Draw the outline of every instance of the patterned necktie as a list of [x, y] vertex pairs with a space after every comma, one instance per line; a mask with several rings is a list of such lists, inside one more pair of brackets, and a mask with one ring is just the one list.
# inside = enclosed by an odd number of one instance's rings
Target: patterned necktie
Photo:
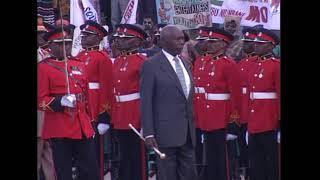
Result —
[[183, 70], [180, 64], [179, 59], [177, 59], [176, 57], [173, 59], [175, 62], [176, 73], [178, 77], [184, 93], [186, 97], [188, 96], [187, 87], [184, 75]]

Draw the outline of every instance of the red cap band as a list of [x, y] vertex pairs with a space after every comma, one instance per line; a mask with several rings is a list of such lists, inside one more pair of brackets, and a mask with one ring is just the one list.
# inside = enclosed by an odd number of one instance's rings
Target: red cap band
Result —
[[256, 37], [256, 35], [254, 34], [248, 33], [247, 32], [244, 36], [251, 39], [255, 39]]
[[209, 35], [208, 31], [206, 31], [200, 30], [199, 33], [200, 36], [205, 37], [209, 37]]
[[56, 33], [52, 35], [48, 38], [48, 42], [49, 41], [56, 39], [62, 39], [62, 37], [66, 37], [64, 36], [68, 35], [68, 33], [64, 31], [65, 32], [63, 32]]
[[216, 33], [211, 33], [210, 31], [209, 36], [209, 37], [213, 38], [217, 38], [222, 39], [228, 42], [232, 40], [231, 39], [224, 35]]
[[274, 44], [276, 44], [274, 39], [271, 37], [267, 35], [260, 32], [258, 35], [259, 38], [265, 40], [272, 42]]
[[104, 37], [104, 33], [100, 30], [97, 28], [93, 26], [87, 26], [85, 30], [92, 31], [93, 31], [99, 34], [99, 36]]
[[136, 31], [131, 29], [125, 29], [127, 28], [123, 29], [123, 33], [128, 35], [132, 35], [142, 39], [144, 39], [143, 35], [140, 33]]

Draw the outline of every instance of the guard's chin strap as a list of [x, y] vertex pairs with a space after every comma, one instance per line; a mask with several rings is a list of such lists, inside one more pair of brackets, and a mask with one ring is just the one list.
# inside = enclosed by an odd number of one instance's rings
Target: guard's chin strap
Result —
[[121, 51], [121, 53], [119, 54], [124, 55], [129, 55], [137, 53], [137, 52], [139, 48], [136, 48], [131, 50], [125, 51], [127, 50]]
[[83, 49], [90, 51], [91, 50], [95, 50], [99, 49], [99, 45], [95, 45], [87, 47], [86, 47]]
[[252, 53], [247, 53], [247, 57], [251, 57], [255, 55], [255, 52], [250, 52]]
[[40, 48], [45, 49], [47, 48], [49, 44], [47, 43], [41, 46], [39, 46]]
[[268, 53], [261, 56], [261, 58], [267, 58], [273, 56], [273, 55], [272, 51], [271, 53]]
[[207, 54], [210, 54], [213, 58], [218, 57], [224, 54], [224, 53], [227, 48], [227, 46], [225, 46], [221, 48], [216, 51], [213, 52], [209, 51], [208, 50]]

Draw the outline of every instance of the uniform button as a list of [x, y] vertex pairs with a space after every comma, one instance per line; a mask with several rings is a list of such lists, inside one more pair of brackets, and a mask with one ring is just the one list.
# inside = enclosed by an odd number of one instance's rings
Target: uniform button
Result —
[[205, 58], [201, 58], [202, 62], [204, 59]]
[[255, 86], [253, 86], [253, 89], [255, 89]]
[[241, 68], [241, 72], [242, 71], [245, 69]]
[[210, 108], [210, 106], [208, 105], [205, 107]]
[[257, 74], [254, 74], [254, 77], [257, 77]]
[[197, 99], [199, 99], [199, 96], [197, 96]]
[[72, 76], [72, 73], [68, 74], [71, 76]]
[[248, 61], [248, 59], [245, 60]]
[[200, 80], [200, 77], [198, 77], [198, 80]]
[[88, 53], [85, 53], [85, 55], [88, 55]]
[[210, 63], [213, 64], [213, 62]]
[[116, 81], [119, 83], [120, 83], [120, 80]]
[[75, 86], [76, 87], [77, 87], [76, 83]]
[[117, 94], [120, 95], [119, 91]]
[[260, 66], [261, 66], [261, 63], [257, 64]]
[[209, 82], [207, 85], [208, 86], [210, 86]]
[[253, 113], [254, 111], [252, 108], [251, 112]]

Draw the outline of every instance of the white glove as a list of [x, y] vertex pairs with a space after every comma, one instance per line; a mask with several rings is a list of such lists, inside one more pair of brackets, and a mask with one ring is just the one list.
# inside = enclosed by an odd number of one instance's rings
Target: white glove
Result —
[[140, 134], [143, 135], [143, 129], [141, 127]]
[[204, 135], [205, 134], [201, 134], [201, 142], [203, 145], [204, 142], [204, 138], [205, 140]]
[[226, 136], [226, 140], [229, 141], [229, 140], [233, 140], [237, 139], [238, 136], [233, 134], [227, 134]]
[[277, 136], [277, 142], [280, 143], [281, 135], [280, 131], [278, 131]]
[[247, 146], [248, 144], [248, 131], [246, 131], [245, 139], [246, 141]]
[[98, 131], [99, 134], [102, 135], [106, 133], [110, 126], [108, 124], [100, 123], [99, 123], [97, 127]]
[[64, 106], [72, 108], [74, 108], [76, 104], [76, 96], [74, 94], [70, 94], [68, 95], [64, 95], [61, 100], [61, 105]]

